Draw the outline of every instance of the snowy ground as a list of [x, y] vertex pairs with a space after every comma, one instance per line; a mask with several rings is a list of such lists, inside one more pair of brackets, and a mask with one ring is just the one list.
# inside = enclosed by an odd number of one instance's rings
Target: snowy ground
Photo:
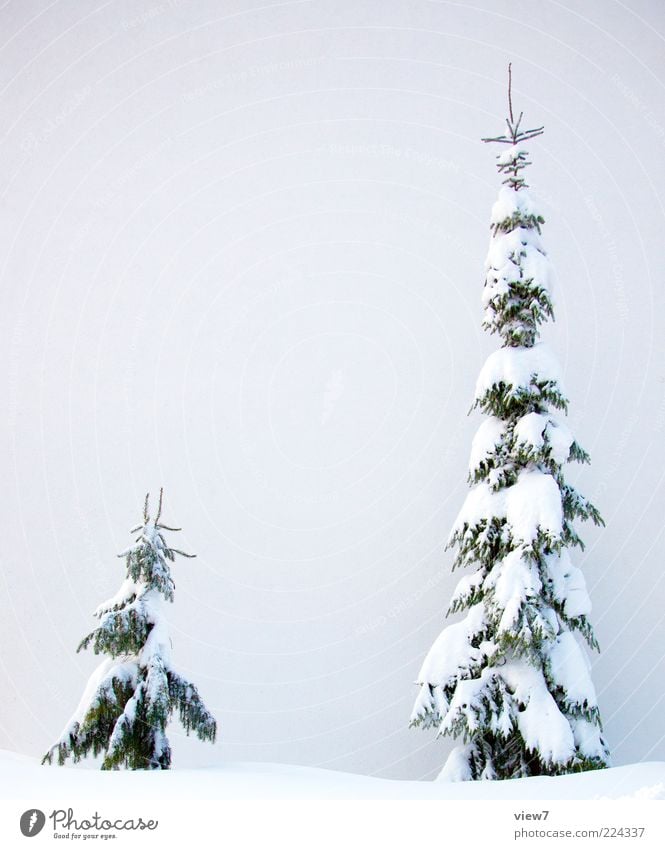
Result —
[[651, 762], [556, 778], [535, 778], [498, 782], [466, 783], [458, 784], [389, 780], [306, 767], [259, 763], [233, 763], [193, 770], [184, 769], [161, 772], [104, 772], [78, 767], [42, 767], [36, 759], [0, 750], [0, 798], [88, 798], [231, 799], [434, 799], [476, 800], [533, 799], [584, 799], [607, 798], [665, 799], [665, 762]]

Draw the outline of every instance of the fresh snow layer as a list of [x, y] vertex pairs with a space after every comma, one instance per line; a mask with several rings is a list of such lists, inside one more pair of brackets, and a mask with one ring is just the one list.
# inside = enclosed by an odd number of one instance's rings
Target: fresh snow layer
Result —
[[474, 398], [480, 399], [493, 387], [502, 383], [506, 386], [512, 386], [514, 392], [521, 388], [529, 389], [533, 379], [542, 382], [550, 381], [558, 383], [561, 390], [561, 369], [553, 354], [545, 343], [538, 343], [531, 347], [502, 347], [489, 355], [478, 376]]
[[565, 691], [567, 700], [572, 703], [593, 707], [597, 705], [596, 695], [589, 671], [589, 663], [578, 641], [572, 632], [561, 632], [554, 641], [549, 651], [549, 657], [550, 669], [553, 681]]
[[528, 599], [538, 596], [542, 587], [536, 566], [529, 558], [524, 557], [520, 550], [515, 550], [506, 555], [504, 559], [497, 562], [488, 576], [486, 586], [494, 589], [494, 597], [493, 602], [504, 611], [498, 628], [500, 634], [511, 630], [520, 613], [521, 608]]
[[89, 679], [76, 709], [62, 731], [57, 743], [67, 741], [74, 730], [75, 725], [81, 724], [94, 701], [103, 690], [109, 690], [113, 677], [125, 682], [136, 682], [137, 666], [135, 661], [130, 660], [124, 661], [116, 658], [106, 657], [95, 669]]
[[444, 687], [459, 676], [466, 674], [483, 659], [483, 653], [480, 648], [474, 648], [470, 643], [475, 635], [482, 631], [485, 626], [484, 604], [480, 603], [470, 607], [464, 619], [445, 628], [431, 647], [418, 674], [417, 683]]
[[97, 618], [101, 618], [105, 613], [121, 606], [133, 596], [138, 594], [139, 588], [135, 582], [130, 578], [126, 578], [115, 595], [98, 606], [94, 613]]
[[541, 777], [511, 780], [455, 783], [445, 782], [390, 780], [307, 767], [262, 763], [228, 763], [213, 767], [164, 771], [103, 771], [79, 767], [40, 766], [36, 759], [0, 750], [0, 791], [3, 799], [39, 799], [53, 803], [60, 799], [70, 803], [78, 799], [197, 799], [420, 799], [491, 800], [514, 799], [665, 799], [665, 762], [651, 762], [553, 778]]
[[472, 473], [494, 453], [505, 437], [505, 424], [499, 417], [490, 416], [482, 422], [477, 431], [472, 442], [469, 463], [469, 471]]
[[[547, 293], [551, 301], [554, 285], [553, 270], [543, 247], [537, 230], [519, 227], [508, 232], [500, 231], [491, 238], [485, 262], [485, 283], [482, 294], [482, 306], [486, 309], [493, 298], [502, 297], [510, 293], [511, 284], [526, 283], [533, 289], [540, 289]], [[500, 203], [502, 211], [506, 211]]]
[[517, 214], [524, 216], [538, 215], [539, 211], [533, 201], [528, 191], [525, 189], [516, 190], [508, 186], [503, 186], [500, 190], [497, 200], [492, 207], [491, 218], [491, 224], [499, 224]]
[[509, 165], [520, 157], [528, 157], [528, 150], [523, 144], [515, 144], [503, 149], [501, 153], [498, 154], [496, 158], [499, 165]]
[[514, 542], [527, 545], [533, 542], [540, 530], [556, 538], [562, 533], [563, 513], [560, 489], [552, 476], [537, 469], [527, 469], [520, 473], [515, 484], [494, 492], [486, 482], [477, 483], [469, 492], [453, 526], [451, 535], [463, 531], [464, 527], [474, 528], [483, 520], [490, 520], [494, 517], [505, 518], [511, 529]]
[[515, 425], [514, 432], [517, 442], [528, 448], [541, 449], [547, 441], [551, 455], [555, 462], [562, 464], [568, 460], [573, 439], [570, 429], [552, 413], [544, 414], [532, 412], [521, 417]]
[[560, 711], [548, 689], [541, 670], [536, 668], [525, 661], [514, 659], [500, 667], [500, 675], [508, 685], [518, 703], [524, 705], [524, 709], [517, 713], [517, 722], [519, 731], [526, 744], [527, 748], [538, 751], [544, 761], [556, 763], [567, 762], [574, 754], [574, 739], [570, 724]]
[[555, 597], [564, 601], [564, 610], [567, 616], [573, 618], [583, 615], [590, 615], [592, 607], [591, 601], [586, 588], [586, 584], [583, 572], [572, 564], [568, 550], [563, 548], [560, 553], [547, 555], [546, 558], [547, 568], [553, 583], [552, 588]]

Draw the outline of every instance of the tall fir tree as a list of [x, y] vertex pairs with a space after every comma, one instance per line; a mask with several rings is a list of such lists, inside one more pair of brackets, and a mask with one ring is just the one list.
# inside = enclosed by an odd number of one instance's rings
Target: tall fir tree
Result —
[[507, 145], [497, 158], [503, 184], [491, 215], [491, 234], [483, 295], [484, 329], [500, 337], [502, 346], [489, 356], [478, 377], [473, 407], [486, 415], [473, 441], [469, 467], [470, 490], [447, 543], [457, 551], [453, 567], [470, 567], [473, 571], [458, 582], [447, 613], [464, 613], [462, 620], [446, 627], [430, 649], [418, 677], [420, 688], [411, 719], [411, 725], [437, 728], [440, 735], [462, 738], [447, 759], [440, 778], [454, 781], [550, 775], [607, 767], [609, 761], [597, 701], [582, 643], [598, 648], [588, 616], [592, 608], [581, 571], [571, 562], [571, 550], [584, 547], [574, 527], [575, 519], [603, 524], [597, 509], [565, 481], [564, 468], [569, 461], [588, 463], [589, 457], [573, 437], [562, 416], [567, 410], [558, 364], [539, 336], [541, 323], [553, 318], [552, 275], [540, 237], [543, 219], [527, 189], [523, 170], [530, 164], [524, 143], [542, 134], [543, 128], [521, 131], [522, 115], [513, 119], [510, 67], [508, 134], [487, 140]]
[[116, 595], [98, 607], [95, 614], [100, 625], [81, 641], [78, 651], [91, 646], [96, 654], [107, 655], [92, 675], [76, 710], [57, 741], [45, 755], [42, 762], [52, 763], [55, 756], [61, 766], [70, 755], [76, 762], [90, 753], [103, 756], [101, 769], [169, 769], [171, 762], [171, 750], [164, 730], [175, 710], [187, 734], [192, 730], [202, 740], [215, 741], [217, 727], [215, 720], [203, 703], [195, 686], [180, 676], [172, 667], [170, 656], [170, 640], [163, 609], [164, 601], [173, 601], [175, 586], [169, 564], [178, 555], [194, 557], [166, 544], [163, 531], [179, 531], [160, 522], [163, 494], [160, 490], [159, 504], [154, 522], [149, 516], [149, 496], [145, 500], [143, 522], [130, 531], [138, 534], [134, 545], [119, 556], [126, 558], [126, 578]]

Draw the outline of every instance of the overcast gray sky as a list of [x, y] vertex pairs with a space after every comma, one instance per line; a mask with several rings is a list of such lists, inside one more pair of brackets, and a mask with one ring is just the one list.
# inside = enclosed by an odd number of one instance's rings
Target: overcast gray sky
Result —
[[664, 693], [663, 444], [665, 425], [663, 250], [664, 54], [665, 6], [655, 0], [555, 2], [384, 0], [57, 2], [6, 0], [0, 6], [0, 261], [1, 451], [0, 746], [37, 756], [52, 742], [76, 705], [96, 658], [74, 652], [98, 603], [115, 591], [124, 574], [115, 554], [126, 546], [146, 490], [165, 485], [167, 520], [184, 526], [178, 543], [199, 557], [175, 565], [176, 603], [170, 610], [175, 658], [220, 719], [216, 748], [172, 734], [175, 766], [234, 760], [281, 761], [396, 777], [431, 777], [441, 768], [449, 744], [407, 727], [419, 664], [439, 630], [455, 582], [444, 540], [466, 493], [466, 462], [478, 416], [467, 417], [477, 373], [496, 342], [482, 335], [480, 299], [490, 211], [499, 186], [492, 151], [479, 137], [501, 131], [506, 109], [506, 66], [513, 61], [515, 106], [546, 133], [532, 143], [531, 185], [547, 219], [543, 237], [558, 274], [557, 323], [544, 334], [564, 365], [572, 428], [592, 456], [592, 466], [570, 473], [606, 516], [606, 530], [587, 530], [583, 557], [602, 654], [592, 660], [614, 762], [665, 758]]

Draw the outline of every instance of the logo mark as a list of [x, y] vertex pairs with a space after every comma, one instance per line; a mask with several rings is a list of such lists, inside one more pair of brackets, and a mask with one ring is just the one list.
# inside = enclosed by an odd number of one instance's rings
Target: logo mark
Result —
[[44, 826], [46, 819], [45, 815], [40, 809], [29, 809], [22, 814], [20, 821], [20, 829], [23, 835], [27, 837], [32, 837], [38, 834]]

